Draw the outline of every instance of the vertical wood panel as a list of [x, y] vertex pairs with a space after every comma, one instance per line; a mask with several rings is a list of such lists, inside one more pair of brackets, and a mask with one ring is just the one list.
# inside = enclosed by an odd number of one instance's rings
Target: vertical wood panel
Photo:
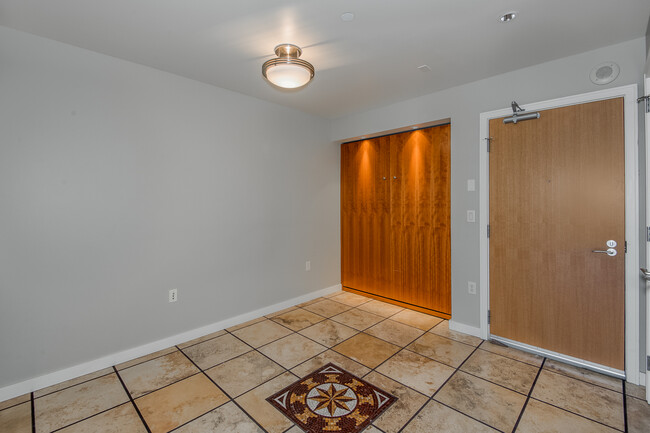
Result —
[[[450, 277], [450, 147], [449, 124], [437, 127], [352, 143], [342, 145], [342, 175], [341, 192], [342, 214], [342, 273], [344, 286], [404, 302], [447, 315], [451, 314]], [[358, 186], [371, 183], [361, 157], [367, 153], [363, 145], [374, 149], [371, 155], [377, 155], [374, 174], [379, 183], [372, 191], [374, 199], [364, 192], [371, 189]], [[354, 211], [361, 203], [372, 203], [367, 214]], [[355, 181], [353, 186], [346, 184]]]
[[[618, 369], [624, 370], [624, 277], [625, 192], [623, 98], [542, 111], [540, 120], [504, 125], [501, 119], [490, 120], [491, 151], [490, 156], [490, 302], [492, 334]], [[617, 257], [594, 253], [593, 249], [606, 250], [605, 242], [612, 239], [619, 243]]]

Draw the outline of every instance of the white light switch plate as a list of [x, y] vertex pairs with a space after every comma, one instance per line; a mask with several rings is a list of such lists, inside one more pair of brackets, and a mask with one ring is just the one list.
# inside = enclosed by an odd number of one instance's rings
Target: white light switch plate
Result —
[[475, 218], [475, 210], [468, 210], [467, 213], [467, 222], [473, 223], [476, 221]]

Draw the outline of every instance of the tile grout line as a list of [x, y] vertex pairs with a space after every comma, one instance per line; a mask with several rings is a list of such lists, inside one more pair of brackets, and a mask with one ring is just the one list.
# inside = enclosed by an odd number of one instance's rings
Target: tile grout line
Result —
[[31, 412], [31, 419], [32, 429], [32, 433], [36, 433], [35, 416], [35, 407], [34, 396], [34, 392], [30, 392]]
[[517, 429], [525, 411], [530, 400], [531, 396], [543, 369], [546, 362], [547, 358], [544, 358], [539, 368], [534, 381], [527, 395], [526, 399], [512, 430], [512, 433], [514, 433]]
[[151, 433], [151, 430], [145, 420], [129, 391], [121, 377], [116, 367], [117, 366], [113, 366], [113, 369], [119, 380], [130, 401], [137, 413], [140, 419], [148, 433]]
[[[235, 405], [251, 420], [264, 432], [267, 433], [269, 432], [259, 424], [255, 418], [250, 415], [247, 411], [236, 402], [234, 398], [231, 398], [229, 394], [218, 385], [213, 379], [193, 361], [188, 355], [181, 351], [185, 357], [197, 367], [204, 374], [206, 378], [218, 388], [230, 400], [220, 405], [201, 415], [187, 422], [182, 425], [185, 425], [197, 419], [218, 408], [223, 406], [229, 402], [231, 402]], [[178, 428], [182, 426], [178, 426]]]

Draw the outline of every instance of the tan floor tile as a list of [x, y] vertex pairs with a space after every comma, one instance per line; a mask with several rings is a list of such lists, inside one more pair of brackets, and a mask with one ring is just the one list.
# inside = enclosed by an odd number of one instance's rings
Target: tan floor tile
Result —
[[170, 347], [156, 352], [116, 365], [116, 370], [121, 370], [152, 359], [174, 352], [178, 350], [176, 347]]
[[507, 357], [539, 367], [543, 361], [543, 357], [525, 352], [499, 344], [488, 341], [483, 341], [479, 348], [488, 351]]
[[331, 350], [329, 350], [312, 358], [292, 369], [291, 372], [301, 378], [329, 363], [332, 363], [357, 376], [362, 377], [368, 373], [370, 369], [338, 353]]
[[302, 303], [297, 305], [297, 307], [299, 307], [304, 308], [304, 307], [315, 303], [320, 302], [327, 299], [328, 298], [323, 297], [319, 297]]
[[560, 362], [548, 359], [544, 364], [544, 368], [551, 371], [581, 380], [619, 392], [622, 392], [622, 380], [618, 379], [595, 372]]
[[226, 334], [226, 330], [221, 330], [216, 332], [194, 339], [180, 344], [176, 346], [181, 349], [212, 339], [223, 335]]
[[478, 350], [462, 365], [461, 370], [502, 386], [524, 394], [528, 394], [536, 378], [539, 368], [508, 358], [490, 352]]
[[430, 333], [426, 333], [421, 337], [407, 347], [408, 349], [446, 364], [457, 368], [475, 349], [474, 347], [443, 337]]
[[132, 404], [129, 402], [122, 405], [84, 420], [58, 431], [57, 433], [146, 433], [147, 431], [135, 409]]
[[328, 319], [300, 331], [299, 333], [310, 338], [325, 346], [330, 347], [336, 345], [356, 334], [358, 331], [345, 325]]
[[204, 370], [223, 362], [238, 356], [253, 349], [231, 335], [227, 334], [198, 344], [182, 350], [195, 363]]
[[299, 334], [293, 334], [283, 338], [260, 348], [258, 350], [288, 370], [312, 357], [328, 349], [327, 348]]
[[48, 394], [85, 382], [113, 373], [114, 371], [112, 367], [110, 367], [85, 375], [60, 383], [35, 391], [34, 394], [35, 398], [41, 397]]
[[[298, 427], [294, 425], [294, 426], [285, 432], [286, 433], [304, 433], [304, 431]], [[369, 433], [369, 431], [365, 430], [364, 429], [364, 433]]]
[[420, 329], [426, 331], [444, 320], [430, 315], [411, 310], [405, 309], [400, 312], [392, 316], [391, 315], [391, 320], [397, 321]]
[[450, 367], [413, 352], [406, 350], [402, 350], [377, 368], [378, 372], [410, 387], [431, 397], [456, 370]]
[[367, 302], [371, 301], [371, 298], [364, 297], [350, 292], [343, 292], [336, 296], [330, 298], [331, 300], [345, 304], [354, 307], [358, 306]]
[[427, 401], [427, 397], [399, 383], [376, 372], [372, 372], [362, 379], [397, 397], [397, 401], [390, 406], [384, 413], [373, 422], [373, 425], [387, 433], [397, 433]]
[[430, 330], [429, 332], [467, 344], [474, 346], [478, 346], [483, 340], [481, 338], [460, 332], [451, 330], [449, 328], [449, 320], [443, 320], [443, 321]]
[[[381, 433], [383, 432], [372, 425], [369, 425], [365, 430], [364, 428], [363, 433]], [[291, 433], [291, 431], [287, 432], [287, 433]]]
[[258, 352], [252, 351], [221, 364], [204, 372], [211, 378], [229, 395], [233, 398], [240, 395], [258, 385], [284, 372], [284, 368]]
[[22, 403], [27, 402], [31, 400], [31, 396], [29, 393], [11, 399], [0, 402], [0, 410], [2, 410]]
[[300, 308], [274, 317], [273, 316], [272, 320], [294, 331], [298, 331], [324, 320], [325, 319], [321, 316]]
[[624, 426], [623, 407], [623, 395], [597, 386], [543, 369], [539, 376], [531, 397], [597, 421], [612, 427], [622, 430]]
[[174, 433], [216, 433], [220, 432], [245, 433], [263, 433], [263, 430], [232, 402], [230, 402], [175, 430]]
[[[262, 321], [265, 320], [265, 317], [260, 317], [253, 319], [239, 324], [228, 328], [226, 330], [230, 332], [234, 332], [235, 331], [249, 326]], [[291, 307], [291, 309], [295, 308], [296, 307]]]
[[250, 391], [236, 399], [237, 403], [265, 429], [270, 433], [282, 433], [293, 425], [282, 413], [266, 401], [266, 398], [295, 382], [299, 378], [288, 372], [279, 376]]
[[287, 312], [292, 311], [298, 308], [297, 306], [293, 306], [271, 313], [270, 313], [261, 318], [256, 321], [260, 321], [265, 319], [263, 318], [272, 318], [279, 315], [283, 314]]
[[359, 305], [358, 308], [365, 311], [385, 317], [389, 317], [405, 309], [396, 305], [376, 300], [372, 300], [364, 304]]
[[351, 306], [327, 299], [326, 300], [306, 306], [305, 309], [325, 317], [330, 317], [341, 313], [351, 309]]
[[486, 381], [469, 375], [463, 372], [457, 372], [443, 387], [436, 395], [434, 399], [467, 415], [500, 430], [511, 432], [527, 397]]
[[200, 371], [182, 352], [179, 351], [154, 359], [120, 371], [120, 375], [131, 395], [134, 399], [151, 392], [200, 372]]
[[128, 397], [116, 374], [112, 373], [90, 381], [35, 399], [35, 417], [37, 433], [48, 432], [68, 425], [129, 401]]
[[522, 418], [517, 428], [517, 433], [563, 433], [567, 432], [576, 433], [616, 433], [616, 430], [574, 414], [533, 399], [530, 399], [523, 414]]
[[430, 401], [422, 410], [405, 428], [402, 433], [447, 433], [451, 432], [464, 433], [468, 432], [477, 433], [497, 433], [497, 431], [483, 424], [435, 401]]
[[202, 373], [188, 378], [135, 400], [137, 406], [152, 432], [157, 433], [167, 432], [219, 406], [228, 401], [228, 397]]
[[626, 394], [644, 400], [646, 399], [646, 388], [645, 386], [637, 385], [627, 382], [626, 382], [625, 386], [625, 390]]
[[383, 317], [356, 309], [352, 309], [332, 317], [330, 319], [361, 331], [385, 319]]
[[644, 400], [637, 399], [633, 397], [627, 397], [626, 404], [627, 404], [628, 426], [628, 433], [645, 433], [650, 432], [650, 405]]
[[10, 433], [32, 433], [31, 402], [26, 402], [0, 411], [0, 431]]
[[365, 331], [366, 333], [382, 339], [399, 346], [403, 347], [417, 338], [425, 332], [421, 330], [389, 319], [381, 322], [373, 326]]
[[334, 347], [334, 350], [372, 369], [379, 365], [391, 356], [400, 350], [400, 347], [386, 342], [364, 333], [360, 333], [355, 336]]
[[292, 331], [270, 320], [265, 320], [263, 321], [242, 329], [233, 332], [233, 334], [250, 345], [256, 348], [288, 335], [292, 333]]

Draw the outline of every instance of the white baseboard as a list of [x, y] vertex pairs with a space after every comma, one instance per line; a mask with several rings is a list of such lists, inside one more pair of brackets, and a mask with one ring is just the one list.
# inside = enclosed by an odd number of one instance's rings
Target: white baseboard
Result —
[[645, 386], [649, 385], [646, 382], [646, 374], [641, 372], [640, 374], [639, 372], [639, 383], [635, 385]]
[[209, 325], [171, 336], [160, 340], [80, 364], [61, 370], [43, 375], [15, 384], [0, 388], [0, 402], [53, 385], [131, 360], [208, 334], [213, 333], [286, 308], [323, 296], [342, 290], [342, 286], [340, 284], [313, 292], [262, 308], [217, 322]]
[[479, 327], [475, 327], [460, 323], [453, 321], [453, 319], [449, 319], [449, 329], [455, 331], [460, 332], [481, 338], [481, 330]]

